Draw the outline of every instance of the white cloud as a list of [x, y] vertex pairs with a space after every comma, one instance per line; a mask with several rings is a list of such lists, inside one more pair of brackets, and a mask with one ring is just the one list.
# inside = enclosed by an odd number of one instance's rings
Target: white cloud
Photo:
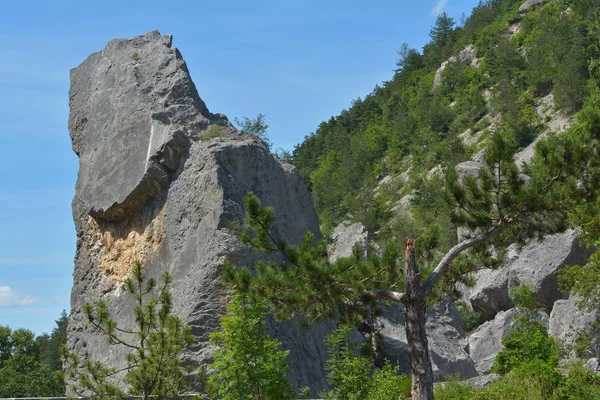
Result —
[[435, 5], [432, 10], [432, 14], [437, 15], [439, 15], [444, 9], [446, 5], [448, 0], [437, 0], [436, 4]]
[[29, 295], [23, 295], [19, 290], [14, 290], [8, 286], [0, 286], [0, 307], [20, 306], [25, 305], [33, 304], [36, 300], [33, 296]]

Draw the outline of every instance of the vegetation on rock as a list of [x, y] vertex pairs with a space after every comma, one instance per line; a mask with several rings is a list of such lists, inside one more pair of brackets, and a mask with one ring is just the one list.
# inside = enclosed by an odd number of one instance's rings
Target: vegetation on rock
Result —
[[[108, 344], [128, 347], [131, 351], [126, 357], [126, 367], [119, 369], [104, 365], [99, 360], [83, 359], [76, 353], [63, 350], [63, 355], [66, 365], [66, 380], [70, 383], [68, 387], [70, 392], [79, 396], [91, 396], [95, 398], [126, 398], [130, 395], [140, 396], [145, 400], [150, 398], [159, 399], [172, 398], [189, 390], [195, 382], [195, 377], [192, 373], [193, 366], [182, 367], [181, 356], [185, 348], [191, 344], [193, 340], [191, 329], [172, 313], [172, 297], [168, 288], [171, 282], [171, 275], [165, 271], [159, 286], [154, 278], [145, 278], [142, 263], [137, 262], [132, 270], [133, 278], [128, 278], [125, 283], [125, 288], [135, 303], [134, 312], [136, 327], [121, 328], [109, 314], [107, 304], [102, 301], [94, 305], [88, 303], [83, 307], [89, 323], [100, 333], [105, 336]], [[123, 381], [128, 385], [127, 391], [123, 389], [118, 374], [124, 375]]]

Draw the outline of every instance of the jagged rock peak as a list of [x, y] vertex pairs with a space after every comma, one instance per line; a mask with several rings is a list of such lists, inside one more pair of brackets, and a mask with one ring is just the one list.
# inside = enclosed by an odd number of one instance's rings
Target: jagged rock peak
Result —
[[111, 40], [104, 49], [91, 55], [79, 66], [71, 70], [71, 85], [69, 99], [70, 111], [69, 126], [73, 150], [80, 156], [80, 169], [76, 188], [78, 197], [83, 201], [91, 214], [106, 220], [118, 220], [141, 207], [158, 194], [168, 181], [169, 172], [177, 170], [181, 156], [187, 147], [190, 137], [207, 126], [218, 117], [212, 116], [199, 96], [180, 52], [172, 46], [172, 35], [161, 36], [157, 30], [133, 38]]
[[[244, 216], [244, 196], [252, 191], [263, 204], [275, 207], [272, 235], [297, 245], [308, 230], [320, 238], [318, 220], [312, 197], [295, 168], [277, 160], [258, 138], [235, 129], [223, 115], [210, 113], [198, 94], [180, 52], [171, 47], [171, 37], [154, 31], [134, 38], [113, 40], [102, 50], [93, 54], [71, 72], [70, 109], [69, 127], [74, 150], [79, 156], [80, 166], [73, 207], [77, 239], [67, 348], [83, 357], [101, 361], [118, 369], [122, 368], [128, 349], [110, 345], [88, 325], [81, 305], [103, 300], [122, 329], [134, 329], [133, 304], [122, 288], [136, 261], [143, 262], [145, 276], [159, 278], [166, 270], [172, 274], [173, 312], [191, 327], [196, 340], [184, 355], [184, 363], [199, 364], [209, 362], [213, 354], [208, 335], [219, 328], [219, 318], [224, 313], [228, 295], [220, 280], [220, 268], [226, 260], [249, 266], [268, 255], [257, 254], [240, 245], [235, 234], [229, 229], [232, 221], [241, 221]], [[300, 387], [309, 386], [315, 395], [326, 387], [324, 367], [327, 356], [324, 339], [333, 326], [318, 323], [306, 331], [297, 320], [281, 324], [269, 319], [268, 330], [289, 350], [290, 380]]]

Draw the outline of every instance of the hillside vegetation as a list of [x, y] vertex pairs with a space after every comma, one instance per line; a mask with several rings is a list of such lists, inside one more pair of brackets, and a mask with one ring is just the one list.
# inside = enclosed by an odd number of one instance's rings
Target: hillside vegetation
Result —
[[599, 43], [598, 2], [593, 0], [570, 0], [548, 1], [519, 13], [522, 0], [489, 0], [480, 3], [468, 18], [459, 23], [445, 14], [439, 16], [430, 33], [431, 40], [420, 52], [403, 44], [398, 52], [397, 68], [391, 79], [379, 86], [363, 99], [354, 100], [350, 108], [320, 124], [316, 132], [308, 136], [293, 150], [293, 162], [312, 189], [323, 227], [329, 228], [347, 218], [360, 221], [372, 232], [378, 232], [391, 215], [391, 209], [404, 196], [412, 192], [415, 213], [426, 219], [434, 218], [432, 210], [441, 206], [431, 192], [437, 185], [430, 185], [422, 178], [472, 158], [483, 148], [492, 131], [506, 131], [513, 135], [524, 149], [546, 130], [554, 130], [585, 107], [594, 107], [597, 101]]

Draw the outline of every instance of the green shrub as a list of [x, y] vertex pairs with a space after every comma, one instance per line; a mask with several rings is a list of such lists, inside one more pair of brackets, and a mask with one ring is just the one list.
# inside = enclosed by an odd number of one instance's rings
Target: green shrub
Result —
[[557, 390], [557, 394], [560, 399], [577, 400], [595, 400], [600, 399], [600, 375], [584, 368], [582, 360], [569, 365], [566, 371], [566, 376], [563, 383]]
[[458, 302], [456, 305], [457, 310], [459, 313], [462, 324], [463, 330], [466, 332], [471, 332], [477, 328], [482, 322], [481, 313], [474, 310], [463, 302]]
[[494, 362], [493, 371], [502, 375], [506, 374], [515, 368], [534, 364], [541, 369], [547, 372], [556, 368], [562, 352], [559, 342], [554, 338], [550, 337], [544, 324], [539, 318], [539, 313], [535, 307], [535, 296], [527, 286], [522, 286], [511, 290], [511, 296], [519, 308], [519, 312], [516, 316], [515, 326], [502, 341], [504, 349], [498, 353]]
[[210, 140], [221, 136], [223, 132], [223, 127], [219, 125], [210, 125], [206, 131], [199, 133], [199, 137], [201, 141], [208, 141]]
[[288, 368], [286, 361], [289, 351], [280, 350], [280, 342], [270, 338], [266, 329], [265, 320], [268, 314], [266, 306], [260, 302], [249, 303], [241, 296], [235, 295], [229, 304], [228, 313], [221, 318], [221, 331], [212, 333], [210, 337], [211, 343], [218, 348], [214, 353], [214, 362], [211, 366], [215, 371], [208, 380], [208, 392], [218, 398], [224, 400], [250, 400], [254, 399], [275, 400], [282, 400], [292, 398], [292, 386], [286, 379]]
[[477, 389], [470, 384], [466, 382], [462, 382], [456, 379], [452, 379], [438, 386], [435, 389], [435, 400], [469, 400], [473, 399], [476, 395]]
[[334, 388], [325, 394], [325, 398], [339, 400], [362, 400], [366, 398], [369, 388], [369, 374], [371, 370], [372, 362], [366, 357], [358, 355], [358, 346], [351, 340], [352, 326], [343, 324], [339, 326], [327, 339], [327, 343], [330, 357], [326, 365], [326, 370], [328, 371], [327, 380]]
[[394, 367], [388, 362], [380, 369], [374, 372], [371, 380], [370, 387], [366, 400], [397, 400], [410, 399], [411, 393], [411, 380], [410, 376], [404, 375], [399, 375], [398, 366]]

